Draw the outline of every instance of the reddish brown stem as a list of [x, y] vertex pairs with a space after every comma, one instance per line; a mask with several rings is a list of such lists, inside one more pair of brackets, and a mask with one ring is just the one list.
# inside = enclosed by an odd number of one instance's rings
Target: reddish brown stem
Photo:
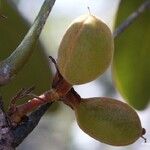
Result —
[[38, 97], [36, 97], [28, 101], [27, 103], [20, 105], [19, 106], [10, 108], [9, 112], [8, 113], [10, 117], [10, 120], [13, 122], [11, 123], [16, 123], [14, 124], [21, 122], [22, 118], [30, 112], [37, 108], [38, 107], [46, 103], [56, 101], [58, 100], [65, 95], [66, 95], [66, 93], [70, 90], [72, 86], [69, 84], [61, 77], [61, 80], [58, 81], [56, 86], [54, 86], [54, 88], [48, 91], [47, 91], [43, 94]]
[[81, 102], [81, 98], [76, 91], [72, 88], [71, 88], [69, 92], [62, 98], [62, 100], [65, 104], [69, 106], [73, 109], [75, 109], [76, 106]]
[[46, 103], [54, 101], [58, 99], [59, 99], [59, 95], [57, 93], [56, 94], [54, 90], [50, 90], [39, 96], [39, 98], [34, 98], [30, 100], [26, 103], [10, 109], [8, 115], [9, 113], [10, 119], [13, 123], [17, 123], [21, 121], [24, 116], [28, 113], [32, 111], [38, 107]]

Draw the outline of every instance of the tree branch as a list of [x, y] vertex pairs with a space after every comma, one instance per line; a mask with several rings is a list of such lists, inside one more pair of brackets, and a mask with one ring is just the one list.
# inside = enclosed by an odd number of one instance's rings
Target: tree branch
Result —
[[40, 107], [29, 115], [28, 119], [25, 121], [20, 125], [13, 129], [12, 128], [12, 132], [14, 136], [13, 147], [17, 147], [33, 130], [38, 124], [41, 118], [45, 113], [49, 107], [50, 107], [52, 103], [49, 103], [45, 104]]
[[7, 115], [5, 113], [3, 108], [2, 97], [0, 97], [0, 150], [14, 150], [14, 149], [12, 145], [13, 141], [14, 141], [14, 137], [11, 131], [11, 128], [8, 121]]
[[[12, 107], [11, 106], [9, 112], [8, 110], [8, 115], [11, 122], [12, 123], [21, 123], [21, 125], [19, 125], [13, 129], [12, 130], [12, 131], [14, 135], [14, 139], [13, 146], [15, 147], [19, 145], [24, 139], [37, 125], [41, 118], [52, 103], [53, 101], [61, 99], [61, 97], [62, 97], [67, 94], [70, 90], [72, 86], [67, 82], [64, 79], [58, 71], [55, 76], [53, 81], [52, 88], [51, 90], [45, 92], [39, 96], [37, 96], [30, 100], [26, 103], [18, 106]], [[25, 121], [22, 120], [26, 114], [27, 115], [30, 112], [34, 110], [32, 109], [37, 109], [26, 118], [29, 118]], [[67, 104], [70, 104], [69, 101], [66, 101]], [[15, 105], [13, 99], [13, 105]], [[77, 95], [78, 94], [74, 95], [77, 96]], [[38, 109], [36, 108], [39, 107]], [[55, 61], [54, 59], [53, 61]], [[71, 91], [73, 91], [72, 89]], [[71, 96], [73, 96], [72, 94]], [[48, 104], [45, 104], [46, 103]]]
[[115, 30], [113, 34], [114, 38], [118, 37], [121, 33], [129, 27], [129, 25], [130, 25], [144, 12], [149, 8], [150, 8], [150, 0], [145, 1], [143, 4], [141, 4], [139, 8], [130, 15], [119, 27]]

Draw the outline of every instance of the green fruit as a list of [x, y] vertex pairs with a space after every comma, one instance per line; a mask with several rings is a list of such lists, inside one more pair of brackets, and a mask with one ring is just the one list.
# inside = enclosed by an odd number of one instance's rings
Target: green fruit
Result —
[[[141, 110], [147, 107], [150, 100], [150, 35], [150, 9], [148, 9], [140, 16], [139, 16], [135, 22], [117, 38], [115, 40], [115, 48], [113, 62], [113, 76], [115, 84], [117, 89], [126, 101], [135, 108], [139, 110]], [[135, 1], [123, 1], [120, 6], [119, 12], [118, 13], [117, 24], [119, 25], [122, 21], [125, 18], [139, 6], [145, 0], [137, 0]]]
[[122, 146], [131, 144], [137, 140], [141, 135], [142, 137], [143, 131], [145, 129], [142, 129], [140, 120], [136, 112], [128, 105], [127, 104], [117, 100], [109, 98], [88, 98], [90, 99], [85, 99], [80, 102], [80, 104], [75, 107], [75, 112], [78, 124], [81, 129], [86, 133], [92, 137], [100, 141], [101, 142], [111, 145], [118, 146]]
[[61, 42], [58, 53], [58, 66], [59, 70], [62, 75], [70, 84], [74, 85], [83, 84], [91, 81], [95, 79], [105, 71], [108, 67], [111, 61], [112, 56], [113, 52], [113, 38], [110, 29], [108, 28], [106, 24], [105, 24], [94, 16], [90, 15], [84, 15], [74, 20], [66, 32]]

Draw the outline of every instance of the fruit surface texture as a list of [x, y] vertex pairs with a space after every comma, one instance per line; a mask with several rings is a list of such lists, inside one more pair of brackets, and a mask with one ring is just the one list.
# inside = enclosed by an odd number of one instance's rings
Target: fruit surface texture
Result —
[[95, 98], [83, 99], [81, 103], [75, 108], [75, 112], [77, 120], [79, 126], [84, 132], [103, 143], [116, 146], [122, 146], [131, 144], [137, 140], [142, 134], [142, 129], [140, 120], [136, 112], [129, 106], [127, 104], [117, 100], [103, 97], [104, 98]]
[[83, 84], [91, 81], [95, 79], [99, 76], [107, 69], [110, 64], [113, 53], [114, 44], [113, 43], [113, 38], [110, 30], [105, 23], [98, 19], [94, 16], [90, 15], [83, 15], [85, 16], [81, 16], [73, 21], [67, 30], [61, 42], [58, 52], [58, 66], [59, 70], [62, 75], [70, 84], [74, 85]]

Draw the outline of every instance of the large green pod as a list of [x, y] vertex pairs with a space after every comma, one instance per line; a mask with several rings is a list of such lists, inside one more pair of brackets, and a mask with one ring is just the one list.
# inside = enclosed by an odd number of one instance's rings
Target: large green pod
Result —
[[113, 38], [110, 30], [105, 23], [98, 19], [94, 16], [90, 15], [83, 15], [85, 16], [81, 16], [73, 21], [66, 32], [61, 42], [58, 53], [58, 65], [60, 72], [65, 79], [71, 84], [74, 85], [79, 84], [83, 84], [91, 81], [95, 79], [105, 71], [108, 67], [111, 61], [112, 56], [113, 52]]
[[93, 98], [85, 99], [80, 102], [80, 104], [75, 107], [75, 112], [78, 124], [81, 129], [86, 133], [92, 137], [100, 141], [101, 142], [111, 145], [118, 146], [122, 146], [131, 144], [137, 140], [143, 133], [141, 132], [145, 129], [142, 129], [140, 120], [137, 113], [128, 105], [127, 104], [117, 100], [109, 98], [103, 98], [105, 97], [101, 98]]
[[[115, 48], [113, 62], [113, 76], [116, 87], [125, 100], [136, 109], [141, 110], [145, 108], [148, 104], [150, 100], [150, 9], [146, 11], [142, 14], [142, 15], [138, 17], [136, 21], [123, 32], [120, 36], [115, 39]], [[135, 1], [122, 1], [118, 13], [117, 21], [117, 25], [118, 25], [132, 12], [140, 6], [144, 0], [137, 0]]]

